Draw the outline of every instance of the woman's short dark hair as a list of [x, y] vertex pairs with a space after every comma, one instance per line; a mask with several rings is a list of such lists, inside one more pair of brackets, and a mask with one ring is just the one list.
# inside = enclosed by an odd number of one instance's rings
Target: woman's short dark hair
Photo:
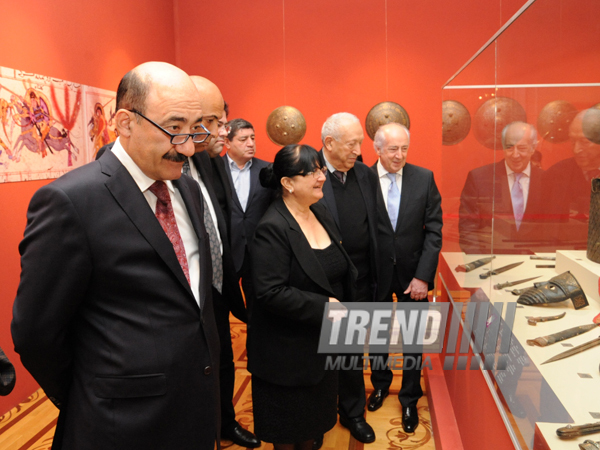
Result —
[[295, 144], [284, 146], [275, 156], [274, 162], [261, 170], [259, 179], [263, 187], [274, 189], [281, 192], [282, 188], [281, 181], [282, 177], [292, 177], [298, 175], [303, 175], [321, 168], [323, 164], [319, 154], [313, 147], [307, 145]]

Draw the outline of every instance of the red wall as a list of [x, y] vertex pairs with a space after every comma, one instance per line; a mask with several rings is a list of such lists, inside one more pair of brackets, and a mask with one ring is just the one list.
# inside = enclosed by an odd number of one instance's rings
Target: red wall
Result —
[[[35, 1], [29, 3], [2, 1], [2, 25], [0, 29], [0, 65], [116, 91], [121, 76], [139, 63], [149, 60], [161, 60], [174, 63], [174, 15], [172, 1], [150, 2], [142, 0], [95, 0], [87, 1], [65, 0]], [[0, 184], [0, 222], [2, 226], [0, 249], [2, 269], [0, 273], [0, 345], [17, 368], [17, 384], [13, 393], [6, 397], [0, 397], [0, 415], [25, 399], [39, 387], [23, 368], [14, 352], [10, 331], [10, 322], [12, 318], [12, 305], [18, 285], [20, 270], [18, 248], [26, 223], [26, 211], [30, 198], [37, 189], [49, 181], [42, 181]]]
[[[265, 128], [267, 115], [276, 107], [286, 104], [299, 108], [305, 116], [308, 128], [305, 142], [320, 148], [320, 129], [324, 120], [335, 112], [350, 111], [363, 120], [371, 107], [382, 101], [391, 100], [402, 104], [410, 115], [412, 138], [408, 161], [431, 168], [441, 179], [441, 86], [526, 0], [463, 0], [456, 2], [441, 0], [406, 1], [398, 0], [330, 0], [308, 2], [304, 0], [271, 0], [199, 2], [195, 0], [150, 1], [134, 0], [55, 0], [49, 3], [36, 0], [24, 6], [17, 2], [3, 2], [0, 32], [0, 65], [107, 89], [115, 90], [122, 75], [136, 65], [147, 60], [161, 60], [177, 64], [189, 73], [205, 76], [218, 84], [231, 107], [231, 117], [243, 117], [254, 123], [258, 137], [258, 157], [271, 160], [278, 147], [267, 139]], [[0, 345], [17, 365], [18, 383], [12, 395], [0, 399], [0, 414], [22, 401], [38, 387], [20, 365], [13, 351], [9, 328], [19, 276], [18, 244], [24, 231], [26, 209], [33, 192], [46, 182], [0, 183], [0, 223], [4, 224], [0, 247], [3, 269], [0, 273]], [[363, 147], [365, 163], [376, 161], [368, 136]]]

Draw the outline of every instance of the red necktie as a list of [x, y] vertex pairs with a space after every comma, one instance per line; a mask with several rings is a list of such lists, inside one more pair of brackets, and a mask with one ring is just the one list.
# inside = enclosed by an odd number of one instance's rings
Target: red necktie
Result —
[[157, 197], [157, 201], [155, 214], [159, 222], [173, 246], [178, 260], [189, 283], [190, 283], [189, 270], [186, 254], [182, 239], [178, 229], [167, 186], [163, 181], [156, 181], [150, 186], [149, 190]]

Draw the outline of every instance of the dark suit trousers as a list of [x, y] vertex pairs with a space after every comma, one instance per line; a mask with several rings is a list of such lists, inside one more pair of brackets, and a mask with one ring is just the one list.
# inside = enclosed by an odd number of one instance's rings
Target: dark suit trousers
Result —
[[244, 260], [242, 266], [238, 275], [241, 279], [241, 284], [246, 304], [246, 308], [248, 317], [248, 323], [251, 316], [252, 311], [252, 307], [254, 303], [255, 298], [255, 292], [252, 277], [251, 263], [251, 259], [249, 251], [248, 246], [246, 246], [244, 256]]
[[[411, 370], [403, 370], [402, 377], [402, 385], [398, 397], [400, 402], [403, 407], [416, 406], [418, 399], [423, 396], [420, 380], [421, 376], [421, 372], [418, 368]], [[383, 367], [389, 355], [387, 354], [370, 354], [372, 363], [372, 368], [371, 381], [374, 389], [388, 390], [393, 379], [393, 372], [389, 368], [381, 369], [376, 367]], [[398, 279], [397, 272], [394, 272], [392, 284], [386, 298], [392, 301], [392, 294], [396, 294], [398, 302], [415, 302], [410, 298], [410, 294], [405, 295]], [[422, 357], [422, 353], [408, 354], [404, 353], [405, 364], [408, 357], [413, 358], [417, 361], [417, 358]], [[381, 358], [377, 361], [376, 362], [376, 358]], [[373, 369], [373, 361], [375, 368]]]
[[[354, 359], [358, 361], [355, 365], [361, 369], [339, 370], [338, 407], [340, 416], [348, 419], [363, 416], [366, 404], [363, 364], [363, 354], [345, 354], [346, 362], [350, 367], [350, 362]], [[356, 302], [369, 302], [372, 298], [371, 290], [368, 276], [357, 281], [357, 287], [358, 289]]]
[[233, 355], [229, 316], [229, 309], [221, 294], [213, 286], [212, 291], [215, 318], [220, 344], [220, 369], [219, 373], [220, 389], [221, 421], [221, 429], [228, 433], [236, 424], [234, 406], [232, 402], [234, 392], [235, 376], [234, 353]]

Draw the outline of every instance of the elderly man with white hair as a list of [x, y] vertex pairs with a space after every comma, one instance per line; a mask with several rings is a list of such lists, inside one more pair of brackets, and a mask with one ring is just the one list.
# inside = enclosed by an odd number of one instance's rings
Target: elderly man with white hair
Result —
[[[328, 168], [328, 175], [323, 187], [323, 197], [320, 201], [329, 209], [341, 232], [343, 245], [358, 271], [356, 302], [368, 302], [374, 300], [377, 274], [377, 230], [376, 211], [377, 177], [367, 166], [356, 160], [361, 153], [361, 145], [364, 139], [364, 132], [357, 117], [349, 113], [337, 113], [328, 118], [322, 128], [322, 154], [324, 166]], [[341, 425], [349, 429], [353, 437], [362, 443], [372, 443], [375, 439], [375, 434], [372, 428], [364, 419], [366, 398], [362, 366], [358, 369], [340, 370], [339, 387], [339, 412]], [[322, 442], [317, 436], [315, 448]], [[362, 360], [362, 355], [356, 355]]]
[[503, 160], [472, 170], [468, 175], [460, 198], [459, 221], [460, 247], [466, 253], [474, 254], [495, 253], [529, 253], [534, 250], [543, 251], [545, 243], [542, 222], [545, 212], [543, 208], [543, 170], [531, 164], [531, 158], [535, 151], [538, 142], [536, 129], [533, 125], [522, 122], [514, 122], [507, 125], [502, 131]]
[[[406, 162], [410, 141], [410, 131], [402, 124], [390, 123], [379, 127], [374, 138], [374, 148], [380, 160], [371, 168], [379, 179], [378, 204], [378, 234], [379, 264], [377, 302], [392, 302], [394, 294], [398, 302], [427, 301], [428, 290], [432, 290], [442, 243], [442, 220], [441, 197], [431, 171]], [[417, 403], [423, 394], [420, 381], [421, 373], [419, 368], [403, 370], [401, 390], [398, 395], [402, 411], [402, 424], [405, 432], [412, 433], [418, 425]], [[371, 355], [373, 362], [371, 380], [374, 390], [369, 398], [368, 409], [373, 412], [380, 408], [388, 395], [393, 376], [392, 372], [386, 365], [388, 354]], [[404, 361], [409, 356], [416, 360], [421, 354], [405, 354]]]

